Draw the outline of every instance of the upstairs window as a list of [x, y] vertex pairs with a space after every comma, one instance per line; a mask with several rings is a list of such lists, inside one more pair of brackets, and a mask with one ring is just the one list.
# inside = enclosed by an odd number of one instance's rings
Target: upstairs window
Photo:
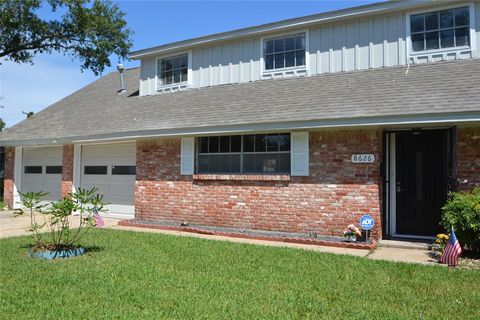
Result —
[[197, 149], [196, 164], [196, 173], [219, 174], [285, 174], [290, 173], [290, 133], [283, 133], [281, 134], [260, 134], [228, 136], [217, 136], [197, 138], [196, 145]]
[[305, 33], [300, 33], [302, 34], [291, 35], [273, 38], [264, 40], [264, 56], [265, 70], [272, 70], [288, 68], [305, 66], [306, 57], [306, 48]]
[[174, 56], [161, 59], [158, 62], [157, 69], [157, 74], [159, 81], [160, 86], [182, 83], [188, 82], [188, 53], [180, 55]]
[[470, 45], [470, 17], [469, 6], [445, 10], [418, 14], [410, 16], [410, 25], [412, 49], [414, 52], [447, 48], [464, 47]]

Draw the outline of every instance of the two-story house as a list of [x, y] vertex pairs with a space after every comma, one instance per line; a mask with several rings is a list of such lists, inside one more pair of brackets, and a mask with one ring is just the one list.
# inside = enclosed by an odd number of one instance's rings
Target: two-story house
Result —
[[480, 186], [480, 3], [476, 1], [391, 1], [303, 17], [206, 36], [132, 52], [130, 57], [140, 61], [141, 67], [122, 71], [124, 89], [119, 88], [119, 73], [109, 74], [2, 133], [2, 145], [6, 146], [5, 203], [11, 207], [18, 206], [19, 192], [42, 190], [50, 192], [51, 199], [64, 196], [76, 188], [98, 187], [109, 204], [109, 215], [168, 225], [186, 223], [193, 225], [329, 235], [340, 235], [345, 227], [367, 213], [376, 219], [373, 235], [377, 237], [432, 237], [439, 229], [440, 209], [450, 190]]

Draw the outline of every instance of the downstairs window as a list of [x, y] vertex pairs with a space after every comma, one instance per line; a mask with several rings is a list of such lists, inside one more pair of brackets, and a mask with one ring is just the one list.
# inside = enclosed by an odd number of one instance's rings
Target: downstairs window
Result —
[[196, 139], [196, 166], [195, 172], [202, 174], [290, 174], [290, 133], [276, 133], [274, 134], [260, 134], [242, 135], [201, 137]]

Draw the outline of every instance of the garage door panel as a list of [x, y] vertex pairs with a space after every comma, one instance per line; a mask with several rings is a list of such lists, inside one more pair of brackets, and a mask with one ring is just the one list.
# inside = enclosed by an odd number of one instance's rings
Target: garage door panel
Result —
[[[20, 191], [24, 193], [29, 192], [48, 192], [48, 196], [44, 197], [48, 200], [59, 200], [61, 193], [61, 174], [57, 174], [47, 173], [46, 167], [57, 167], [61, 170], [63, 158], [63, 147], [40, 147], [30, 148], [26, 147], [23, 151], [22, 165], [23, 163], [21, 186]], [[30, 173], [32, 172], [40, 172], [38, 173]]]
[[[97, 186], [99, 194], [103, 195], [105, 202], [110, 204], [106, 207], [110, 214], [132, 216], [134, 213], [134, 206], [135, 198], [134, 194], [135, 184], [135, 175], [130, 173], [135, 172], [136, 158], [136, 148], [135, 143], [130, 143], [126, 144], [98, 145], [82, 146], [82, 164], [81, 187], [89, 189]], [[85, 166], [107, 166], [106, 174], [85, 174]], [[113, 166], [127, 166], [124, 168], [118, 168], [112, 172]], [[86, 171], [95, 172], [93, 167]]]

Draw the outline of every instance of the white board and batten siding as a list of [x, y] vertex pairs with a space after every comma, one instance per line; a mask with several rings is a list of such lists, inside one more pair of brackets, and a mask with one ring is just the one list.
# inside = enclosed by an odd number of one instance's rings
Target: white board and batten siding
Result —
[[[81, 150], [80, 187], [85, 189], [98, 188], [98, 193], [104, 196], [104, 201], [108, 203], [106, 208], [109, 216], [120, 217], [134, 217], [135, 191], [135, 186], [136, 174], [112, 174], [112, 170], [114, 166], [136, 166], [136, 147], [135, 143], [122, 143], [120, 144], [112, 144], [106, 145], [102, 144], [94, 145], [82, 145]], [[106, 174], [86, 174], [85, 169], [86, 166], [107, 166]]]
[[[24, 193], [29, 192], [48, 192], [44, 199], [51, 201], [60, 199], [62, 173], [50, 173], [53, 166], [57, 169], [62, 166], [63, 156], [63, 151], [62, 147], [26, 147], [22, 149], [21, 174], [21, 181], [20, 192]], [[50, 172], [47, 174], [47, 166]]]
[[[236, 83], [251, 82], [267, 78], [262, 66], [262, 53], [263, 39], [277, 36], [281, 34], [292, 34], [305, 31], [307, 38], [306, 76], [340, 72], [397, 66], [425, 62], [433, 62], [442, 60], [461, 59], [480, 56], [480, 2], [467, 2], [459, 5], [448, 4], [431, 8], [431, 11], [440, 10], [445, 7], [469, 5], [471, 9], [471, 48], [452, 53], [444, 52], [433, 52], [413, 53], [409, 48], [409, 38], [408, 23], [409, 15], [416, 12], [400, 12], [355, 19], [333, 23], [325, 23], [312, 26], [308, 28], [286, 30], [279, 33], [264, 34], [260, 36], [228, 41], [195, 47], [190, 50], [191, 58], [191, 69], [189, 75], [189, 88], [196, 88]], [[152, 95], [157, 93], [156, 69], [157, 57], [147, 57], [141, 60], [140, 95]], [[284, 76], [292, 76], [286, 72]]]
[[[301, 132], [291, 132], [291, 176], [309, 176], [309, 131], [303, 131]], [[194, 175], [195, 151], [195, 138], [191, 137], [183, 137], [181, 140], [181, 175]]]

